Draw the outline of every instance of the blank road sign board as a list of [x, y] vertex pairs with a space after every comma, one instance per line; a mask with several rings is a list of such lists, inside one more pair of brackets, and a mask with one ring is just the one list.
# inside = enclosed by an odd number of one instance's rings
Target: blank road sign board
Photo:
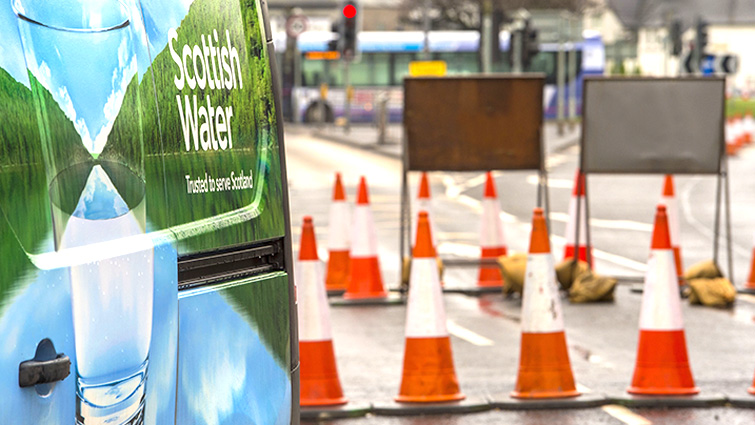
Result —
[[541, 169], [542, 163], [541, 132], [543, 109], [544, 76], [536, 73], [525, 76], [505, 76], [501, 75], [443, 78], [404, 78], [404, 122], [406, 134], [405, 163], [407, 171], [472, 171]]
[[587, 78], [584, 83], [581, 169], [588, 173], [658, 173], [681, 174], [719, 174], [724, 147], [725, 79], [718, 78]]

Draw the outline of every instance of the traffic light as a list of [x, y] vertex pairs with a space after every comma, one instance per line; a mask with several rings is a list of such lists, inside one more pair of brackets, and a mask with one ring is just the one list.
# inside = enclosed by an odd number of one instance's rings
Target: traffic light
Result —
[[327, 50], [330, 51], [337, 51], [339, 50], [340, 26], [339, 24], [335, 23], [334, 22], [331, 26], [331, 32], [335, 33], [338, 35], [332, 40], [330, 40], [327, 44]]
[[696, 47], [698, 50], [700, 58], [704, 55], [705, 50], [708, 40], [707, 22], [699, 18], [697, 19], [696, 26]]
[[682, 51], [682, 23], [678, 20], [674, 20], [671, 24], [669, 31], [669, 37], [671, 45], [671, 51], [673, 56], [679, 56]]
[[343, 17], [342, 20], [341, 43], [340, 45], [342, 57], [348, 60], [352, 60], [356, 56], [358, 44], [357, 40], [359, 29], [360, 10], [357, 1], [344, 1], [341, 8]]
[[539, 52], [538, 31], [530, 26], [530, 20], [526, 20], [522, 33], [522, 65], [525, 70], [529, 68], [533, 59]]

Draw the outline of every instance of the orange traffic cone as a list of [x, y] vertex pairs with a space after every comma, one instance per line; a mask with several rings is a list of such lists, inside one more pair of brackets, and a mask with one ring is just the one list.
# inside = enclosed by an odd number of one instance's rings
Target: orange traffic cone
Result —
[[[569, 206], [569, 216], [566, 228], [566, 242], [564, 255], [564, 259], [569, 259], [575, 257], [575, 250], [579, 260], [587, 262], [588, 243], [587, 238], [586, 200], [585, 195], [585, 176], [578, 168], [576, 172], [574, 186]], [[579, 217], [579, 242], [576, 241], [577, 211], [578, 205], [580, 210]], [[580, 247], [575, 247], [578, 242]]]
[[737, 154], [739, 147], [736, 142], [736, 138], [734, 122], [733, 118], [728, 118], [725, 125], [725, 133], [726, 149], [727, 155], [732, 156]]
[[660, 203], [666, 207], [670, 236], [671, 246], [673, 250], [677, 277], [683, 276], [683, 268], [681, 259], [680, 242], [680, 230], [677, 201], [675, 195], [674, 184], [672, 175], [666, 175], [665, 178], [663, 193]]
[[515, 389], [510, 396], [517, 398], [561, 398], [578, 396], [568, 354], [558, 287], [556, 283], [555, 266], [551, 251], [545, 219], [541, 208], [534, 208], [534, 214], [522, 303], [522, 334], [519, 371]]
[[753, 250], [751, 262], [751, 267], [748, 279], [746, 284], [745, 285], [745, 289], [755, 290], [755, 240], [754, 238], [753, 245]]
[[[416, 211], [426, 211], [428, 214], [428, 219], [430, 222], [433, 246], [437, 246], [435, 235], [436, 235], [435, 229], [433, 225], [432, 214], [432, 202], [427, 173], [423, 171], [421, 178], [418, 193], [416, 200]], [[416, 239], [417, 222], [416, 221], [412, 223], [411, 241], [415, 241]]]
[[748, 111], [745, 114], [743, 121], [743, 125], [745, 136], [745, 144], [750, 144], [754, 141], [755, 135], [755, 120], [753, 117], [752, 112]]
[[431, 232], [427, 212], [419, 212], [417, 236], [413, 252], [406, 322], [406, 342], [404, 356], [403, 371], [399, 394], [394, 400], [401, 402], [438, 402], [460, 400], [466, 398], [460, 391], [454, 367], [450, 338], [446, 326], [446, 320], [436, 260], [436, 252], [432, 242]]
[[690, 395], [697, 394], [699, 390], [695, 385], [689, 365], [681, 309], [681, 303], [676, 276], [673, 251], [671, 245], [665, 205], [658, 205], [648, 266], [645, 279], [640, 320], [640, 329], [637, 360], [631, 385], [627, 391], [632, 394], [653, 395]]
[[325, 282], [327, 291], [332, 292], [342, 292], [346, 290], [349, 276], [350, 256], [349, 257], [350, 245], [350, 213], [341, 179], [340, 173], [336, 173], [336, 180], [334, 185], [333, 200], [330, 206], [329, 217], [328, 247], [329, 257]]
[[338, 375], [332, 341], [329, 309], [320, 262], [318, 258], [312, 217], [306, 216], [303, 221], [300, 251], [296, 272], [298, 295], [300, 371], [300, 402], [302, 406], [321, 406], [345, 404], [347, 400], [343, 395]]
[[377, 239], [372, 212], [369, 205], [368, 192], [365, 178], [361, 177], [359, 186], [357, 203], [354, 210], [352, 226], [350, 275], [347, 290], [343, 295], [344, 299], [356, 299], [387, 298], [387, 293], [384, 289], [377, 251]]
[[[497, 258], [508, 253], [504, 238], [503, 224], [500, 218], [500, 206], [497, 198], [495, 185], [491, 172], [487, 172], [484, 197], [482, 203], [483, 208], [480, 237], [481, 253], [481, 259]], [[479, 270], [478, 281], [478, 287], [499, 287], [503, 286], [503, 278], [499, 267], [494, 265], [481, 265]]]

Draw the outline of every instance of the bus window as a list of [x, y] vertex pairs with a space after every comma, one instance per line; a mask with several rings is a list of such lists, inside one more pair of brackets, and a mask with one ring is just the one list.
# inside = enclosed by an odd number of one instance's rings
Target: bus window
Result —
[[461, 74], [479, 73], [479, 61], [477, 52], [443, 52], [434, 54], [434, 59], [446, 62], [447, 68], [448, 75]]
[[394, 67], [393, 80], [394, 84], [399, 85], [403, 85], [403, 78], [409, 74], [409, 63], [418, 59], [415, 53], [395, 53], [394, 56]]
[[390, 66], [388, 53], [362, 53], [361, 61], [352, 63], [350, 71], [351, 84], [355, 86], [387, 86], [390, 82], [390, 76], [389, 72]]

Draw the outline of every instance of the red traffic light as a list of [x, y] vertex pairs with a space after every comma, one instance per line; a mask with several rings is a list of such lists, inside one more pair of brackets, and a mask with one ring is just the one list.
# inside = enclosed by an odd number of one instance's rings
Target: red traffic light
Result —
[[345, 18], [350, 19], [355, 17], [357, 12], [356, 7], [352, 4], [347, 4], [343, 9], [343, 14]]

